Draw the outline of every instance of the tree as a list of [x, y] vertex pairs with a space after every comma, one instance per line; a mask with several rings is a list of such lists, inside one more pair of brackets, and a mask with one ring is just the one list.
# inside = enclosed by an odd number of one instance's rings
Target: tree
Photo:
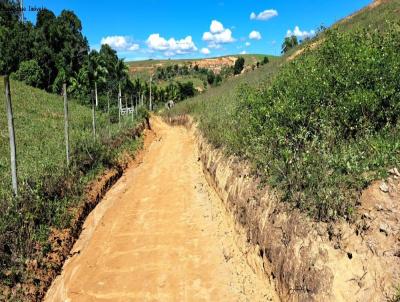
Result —
[[19, 19], [20, 15], [18, 11], [18, 4], [16, 1], [4, 0], [0, 2], [0, 26], [3, 26], [8, 27], [12, 24], [16, 23]]
[[[44, 9], [39, 12], [37, 16], [33, 45], [33, 57], [39, 63], [44, 73], [43, 89], [55, 92], [60, 92], [63, 84], [62, 76], [69, 78], [78, 72], [81, 67], [87, 59], [89, 48], [87, 40], [83, 35], [81, 22], [77, 16], [71, 11], [65, 10], [57, 17], [49, 10]], [[62, 69], [64, 74], [59, 73]]]
[[286, 37], [282, 45], [282, 49], [281, 53], [286, 53], [291, 49], [299, 44], [297, 37], [294, 35], [293, 35], [289, 37]]
[[123, 59], [119, 59], [116, 63], [115, 68], [115, 72], [118, 84], [118, 100], [119, 118], [120, 121], [120, 112], [122, 104], [122, 85], [126, 83], [128, 76], [127, 74], [128, 68], [125, 63]]
[[268, 64], [269, 62], [269, 58], [266, 56], [265, 55], [262, 61], [263, 66], [264, 64]]
[[234, 67], [234, 75], [237, 75], [241, 73], [244, 67], [245, 59], [243, 57], [239, 57], [235, 62]]
[[178, 86], [180, 94], [180, 100], [195, 96], [196, 90], [192, 81], [189, 81], [185, 83], [178, 82]]
[[209, 70], [207, 74], [207, 81], [209, 85], [212, 85], [213, 84], [215, 79], [215, 75], [213, 71], [214, 70]]
[[95, 102], [96, 108], [98, 105], [98, 83], [105, 83], [106, 81], [106, 76], [108, 73], [107, 68], [103, 65], [105, 65], [105, 63], [102, 59], [102, 58], [96, 50], [92, 50], [90, 54], [89, 55], [89, 79], [92, 84], [94, 84]]
[[35, 87], [40, 87], [42, 83], [43, 77], [44, 76], [43, 71], [36, 60], [27, 60], [29, 61], [24, 61], [20, 63], [19, 68], [13, 75], [14, 78], [20, 81], [24, 82], [28, 85]]
[[214, 85], [216, 86], [220, 85], [221, 81], [222, 83], [222, 78], [220, 74], [217, 74], [215, 77], [214, 81]]
[[88, 97], [90, 93], [90, 83], [89, 78], [88, 61], [80, 70], [71, 77], [69, 79], [68, 93], [75, 95], [73, 96], [87, 102]]

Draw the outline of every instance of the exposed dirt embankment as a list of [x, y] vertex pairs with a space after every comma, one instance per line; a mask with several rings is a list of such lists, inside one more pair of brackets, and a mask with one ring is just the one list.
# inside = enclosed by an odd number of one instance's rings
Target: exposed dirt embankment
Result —
[[[234, 157], [227, 158], [221, 150], [213, 148], [192, 125], [191, 130], [196, 132], [200, 156], [204, 172], [210, 184], [215, 188], [223, 202], [227, 211], [235, 218], [236, 230], [245, 237], [246, 244], [242, 244], [245, 253], [262, 258], [262, 265], [253, 265], [253, 269], [275, 281], [276, 289], [283, 301], [386, 301], [393, 293], [393, 285], [399, 284], [400, 262], [400, 224], [399, 173], [393, 169], [392, 175], [386, 182], [378, 181], [372, 184], [362, 195], [356, 216], [356, 222], [351, 224], [346, 222], [326, 223], [312, 221], [304, 214], [284, 203], [280, 202], [277, 194], [268, 187], [261, 187], [259, 180], [253, 177], [248, 165]], [[192, 124], [187, 117], [182, 117], [171, 122], [175, 124]], [[259, 263], [251, 260], [249, 264]]]

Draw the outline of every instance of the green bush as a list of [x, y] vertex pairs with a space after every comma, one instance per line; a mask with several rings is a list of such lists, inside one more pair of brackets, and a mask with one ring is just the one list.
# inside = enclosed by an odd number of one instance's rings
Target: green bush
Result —
[[35, 87], [40, 87], [42, 83], [44, 74], [37, 61], [35, 60], [29, 60], [27, 61], [23, 61], [20, 65], [18, 70], [13, 74], [13, 78], [17, 80], [25, 82], [28, 85]]
[[234, 70], [234, 75], [237, 75], [241, 73], [244, 67], [245, 59], [243, 57], [239, 57], [235, 62], [233, 70]]
[[399, 164], [400, 141], [399, 137], [400, 91], [400, 24], [391, 24], [383, 31], [373, 31], [361, 30], [354, 33], [341, 33], [332, 29], [325, 33], [325, 41], [317, 49], [309, 51], [283, 68], [271, 85], [260, 89], [241, 87], [238, 94], [239, 104], [236, 113], [237, 140], [233, 146], [237, 152], [250, 158], [263, 175], [268, 176], [272, 184], [278, 186], [284, 194], [284, 199], [293, 202], [299, 207], [320, 219], [331, 219], [341, 216], [350, 218], [360, 190], [374, 177], [381, 175], [387, 166]]

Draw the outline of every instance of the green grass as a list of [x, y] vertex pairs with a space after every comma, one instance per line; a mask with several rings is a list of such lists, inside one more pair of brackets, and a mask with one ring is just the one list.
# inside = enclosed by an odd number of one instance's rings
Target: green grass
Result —
[[[391, 1], [372, 10], [366, 9], [349, 19], [333, 26], [336, 30], [323, 32], [311, 41], [299, 46], [284, 56], [273, 60], [261, 68], [232, 79], [222, 85], [190, 100], [178, 104], [171, 114], [190, 114], [195, 117], [203, 134], [215, 147], [223, 147], [226, 152], [250, 160], [255, 172], [271, 185], [278, 188], [283, 198], [318, 220], [330, 220], [343, 217], [351, 220], [360, 193], [372, 180], [385, 177], [388, 168], [400, 165], [399, 101], [400, 97], [398, 77], [400, 58], [399, 49], [400, 27], [386, 22], [396, 20], [400, 1]], [[307, 50], [290, 63], [286, 57], [319, 39], [323, 42], [314, 49]], [[371, 25], [365, 27], [369, 20]]]
[[[97, 136], [95, 141], [92, 134], [92, 117], [91, 109], [81, 105], [76, 100], [69, 100], [71, 164], [68, 170], [66, 167], [64, 133], [63, 100], [61, 96], [50, 94], [15, 81], [11, 81], [12, 102], [14, 112], [18, 170], [19, 193], [17, 198], [12, 196], [11, 187], [8, 132], [5, 106], [0, 107], [0, 134], [2, 143], [0, 145], [0, 294], [4, 286], [14, 287], [17, 283], [26, 281], [25, 260], [40, 257], [36, 246], [45, 247], [50, 228], [68, 228], [71, 220], [71, 210], [82, 202], [83, 191], [88, 182], [106, 168], [119, 167], [121, 151], [132, 153], [140, 147], [141, 141], [132, 137], [132, 131], [143, 118], [139, 116], [132, 121], [130, 117], [125, 117], [120, 125], [110, 123], [107, 113], [97, 112]], [[4, 105], [4, 86], [0, 85], [0, 95]], [[39, 249], [39, 253], [46, 253], [45, 249]]]

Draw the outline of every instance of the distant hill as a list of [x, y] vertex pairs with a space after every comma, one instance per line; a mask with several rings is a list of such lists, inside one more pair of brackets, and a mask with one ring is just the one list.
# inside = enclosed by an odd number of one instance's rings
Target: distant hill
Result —
[[127, 62], [129, 70], [131, 77], [140, 77], [144, 75], [148, 76], [153, 73], [159, 67], [165, 67], [171, 65], [185, 65], [194, 67], [196, 65], [201, 68], [205, 68], [213, 70], [215, 73], [219, 73], [223, 66], [233, 66], [237, 58], [241, 57], [245, 58], [245, 67], [249, 68], [253, 65], [260, 61], [266, 56], [271, 59], [271, 58], [275, 58], [274, 56], [261, 54], [247, 54], [243, 55], [230, 55], [218, 57], [205, 58], [199, 59], [179, 59], [173, 60], [169, 59], [163, 60], [153, 60], [151, 59], [143, 61], [133, 61]]

